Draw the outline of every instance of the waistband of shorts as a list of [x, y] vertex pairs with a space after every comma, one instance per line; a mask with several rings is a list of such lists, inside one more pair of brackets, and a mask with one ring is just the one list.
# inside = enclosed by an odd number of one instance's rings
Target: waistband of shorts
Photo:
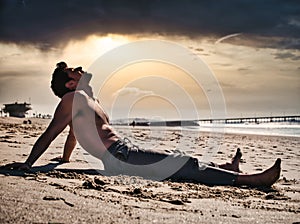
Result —
[[128, 159], [129, 152], [128, 147], [124, 141], [122, 140], [118, 140], [112, 144], [107, 150], [103, 157], [104, 160], [108, 158], [109, 158], [109, 154], [114, 157], [118, 159], [118, 160], [125, 161]]
[[108, 150], [111, 154], [112, 153], [120, 146], [125, 145], [125, 143], [121, 140], [120, 139], [116, 141], [110, 145], [111, 146], [107, 148], [107, 152]]

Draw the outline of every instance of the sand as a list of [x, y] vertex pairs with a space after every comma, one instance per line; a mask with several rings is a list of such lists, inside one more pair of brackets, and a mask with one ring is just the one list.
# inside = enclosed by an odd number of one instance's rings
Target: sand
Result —
[[[122, 127], [116, 125], [115, 129], [123, 136], [127, 136], [132, 142], [145, 148], [180, 149], [201, 159], [222, 163], [229, 161], [234, 154], [237, 147], [241, 148], [243, 155], [240, 167], [244, 173], [251, 173], [258, 172], [271, 166], [277, 157], [282, 159], [282, 172], [279, 180], [270, 188], [256, 189], [221, 186], [210, 187], [199, 184], [148, 180], [137, 177], [119, 176], [105, 176], [101, 175], [103, 167], [101, 162], [90, 161], [90, 156], [77, 145], [72, 155], [70, 163], [60, 164], [50, 159], [62, 155], [63, 145], [67, 135], [67, 129], [54, 141], [44, 155], [37, 161], [31, 172], [11, 171], [0, 169], [0, 195], [1, 199], [0, 210], [0, 223], [234, 223], [300, 223], [300, 178], [299, 174], [300, 138], [290, 137], [247, 135], [236, 135], [224, 134], [217, 137], [213, 134], [193, 131], [183, 131], [173, 128]], [[29, 119], [7, 118], [0, 118], [0, 166], [15, 161], [24, 161], [30, 152], [32, 145], [47, 126], [49, 119], [30, 119], [32, 124], [23, 124]]]

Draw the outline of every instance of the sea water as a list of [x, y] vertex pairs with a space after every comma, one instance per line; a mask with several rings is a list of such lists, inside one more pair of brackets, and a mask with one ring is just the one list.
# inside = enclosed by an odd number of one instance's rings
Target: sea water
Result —
[[272, 123], [258, 123], [260, 124], [252, 123], [230, 124], [210, 123], [199, 123], [199, 126], [187, 127], [185, 128], [197, 130], [205, 132], [217, 132], [221, 133], [244, 134], [251, 134], [262, 135], [283, 136], [300, 137], [300, 124], [296, 122], [279, 122], [275, 123], [276, 122]]

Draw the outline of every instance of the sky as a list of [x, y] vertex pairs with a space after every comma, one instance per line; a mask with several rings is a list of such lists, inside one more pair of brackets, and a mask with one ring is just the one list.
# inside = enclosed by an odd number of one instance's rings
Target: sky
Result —
[[[33, 108], [32, 113], [53, 114], [55, 108], [60, 99], [54, 96], [50, 88], [51, 75], [57, 62], [64, 61], [71, 67], [80, 66], [93, 72], [92, 83], [98, 83], [94, 88], [95, 94], [100, 100], [105, 110], [115, 119], [125, 117], [142, 117], [160, 119], [200, 119], [224, 114], [229, 117], [285, 115], [300, 114], [300, 2], [295, 0], [217, 0], [88, 0], [51, 0], [0, 0], [0, 104], [18, 102], [30, 101]], [[171, 46], [179, 46], [183, 49], [181, 55], [169, 55], [171, 59], [182, 61], [189, 67], [196, 61], [203, 62], [201, 69], [192, 74], [177, 64], [159, 60], [142, 60], [124, 64], [110, 74], [104, 83], [100, 84], [96, 80], [102, 80], [106, 70], [123, 58], [131, 58], [135, 54], [144, 55], [146, 51], [134, 52], [130, 49], [122, 53], [123, 46], [150, 40], [166, 42]], [[92, 70], [94, 63], [108, 56], [112, 51], [116, 55], [102, 69]], [[204, 73], [208, 70], [216, 83], [205, 82]], [[157, 55], [166, 53], [163, 48], [154, 48], [150, 51]], [[200, 84], [193, 78], [194, 74], [199, 78]], [[215, 98], [222, 99], [221, 103]], [[215, 102], [221, 104], [216, 107]]]

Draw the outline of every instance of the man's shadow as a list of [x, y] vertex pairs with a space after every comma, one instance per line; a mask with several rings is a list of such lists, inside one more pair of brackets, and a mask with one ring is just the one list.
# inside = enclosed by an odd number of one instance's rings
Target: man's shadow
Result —
[[[63, 169], [56, 168], [60, 165], [62, 165], [62, 163], [56, 162], [49, 162], [51, 163], [45, 165], [39, 166], [35, 166], [30, 169], [30, 171], [15, 170], [2, 168], [4, 167], [2, 165], [0, 168], [0, 174], [2, 174], [6, 176], [18, 176], [25, 177], [31, 174], [43, 173], [47, 173], [52, 171], [56, 171], [64, 173], [74, 173], [78, 174], [95, 175], [110, 176], [114, 176], [108, 172], [105, 172], [105, 170], [95, 169], [77, 169], [61, 168]], [[279, 191], [271, 187], [257, 187], [255, 189], [256, 189], [265, 193], [277, 192]], [[254, 189], [252, 188], [250, 187], [244, 186], [240, 188], [248, 189]], [[187, 181], [173, 181], [176, 182], [180, 183], [184, 183]]]
[[78, 169], [60, 168], [62, 169], [56, 168], [60, 165], [62, 165], [62, 163], [56, 162], [49, 162], [51, 163], [45, 165], [39, 166], [35, 166], [33, 167], [28, 171], [19, 170], [7, 169], [3, 166], [0, 167], [0, 174], [7, 176], [26, 176], [29, 174], [43, 173], [47, 173], [51, 171], [56, 171], [64, 173], [74, 173], [78, 174], [97, 175], [105, 175], [105, 171], [104, 170], [92, 169]]

